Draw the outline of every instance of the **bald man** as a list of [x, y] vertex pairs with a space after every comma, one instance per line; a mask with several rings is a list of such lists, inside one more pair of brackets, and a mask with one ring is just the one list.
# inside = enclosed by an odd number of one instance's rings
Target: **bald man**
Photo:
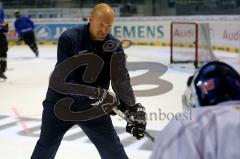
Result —
[[[129, 116], [136, 115], [137, 117], [135, 118], [137, 122], [134, 126], [128, 123], [126, 129], [131, 134], [138, 139], [143, 138], [146, 125], [144, 106], [135, 103], [135, 99], [132, 88], [130, 84], [130, 80], [128, 72], [126, 68], [125, 54], [118, 40], [111, 35], [110, 32], [114, 19], [114, 12], [110, 6], [102, 3], [95, 6], [92, 11], [89, 17], [89, 23], [66, 31], [61, 35], [58, 42], [57, 61], [55, 69], [63, 65], [66, 60], [79, 55], [88, 53], [96, 55], [104, 62], [102, 68], [94, 82], [86, 82], [84, 79], [84, 73], [87, 65], [81, 66], [74, 70], [65, 78], [65, 82], [90, 86], [96, 90], [98, 98], [94, 98], [82, 95], [77, 95], [65, 94], [54, 89], [50, 83], [47, 93], [46, 98], [43, 102], [43, 108], [41, 131], [40, 137], [33, 152], [31, 159], [53, 159], [55, 156], [64, 134], [74, 125], [78, 125], [82, 129], [84, 133], [80, 133], [81, 136], [87, 135], [91, 142], [94, 144], [102, 159], [126, 159], [128, 158], [113, 126], [110, 115], [107, 113], [93, 119], [85, 121], [79, 121], [75, 120], [71, 121], [61, 118], [56, 115], [55, 108], [61, 98], [62, 99], [69, 97], [75, 100], [71, 107], [71, 111], [80, 112], [92, 108], [93, 106], [100, 105], [103, 110], [103, 106], [119, 103], [115, 101], [106, 101], [106, 99], [116, 99], [116, 97], [112, 95], [107, 91], [111, 82], [115, 93], [120, 104], [119, 109], [129, 114]], [[119, 58], [113, 58], [113, 54], [119, 55]], [[87, 158], [83, 153], [79, 158]], [[139, 112], [140, 116], [135, 114]]]

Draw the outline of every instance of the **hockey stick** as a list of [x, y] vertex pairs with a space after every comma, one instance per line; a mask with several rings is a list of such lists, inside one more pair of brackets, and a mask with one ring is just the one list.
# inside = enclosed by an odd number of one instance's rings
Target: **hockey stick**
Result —
[[[113, 111], [123, 119], [130, 123], [130, 124], [134, 125], [132, 120], [128, 118], [127, 117], [125, 114], [115, 107], [111, 110]], [[146, 136], [147, 137], [151, 140], [150, 141], [154, 142], [155, 140], [156, 139], [147, 132], [145, 130], [144, 133]]]

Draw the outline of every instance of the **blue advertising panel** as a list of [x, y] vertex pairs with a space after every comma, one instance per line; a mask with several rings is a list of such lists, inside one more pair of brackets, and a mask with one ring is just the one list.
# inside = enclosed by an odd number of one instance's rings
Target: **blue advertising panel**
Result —
[[35, 31], [37, 39], [37, 40], [41, 42], [46, 41], [57, 41], [60, 35], [66, 30], [70, 28], [75, 27], [83, 24], [36, 24], [35, 27]]

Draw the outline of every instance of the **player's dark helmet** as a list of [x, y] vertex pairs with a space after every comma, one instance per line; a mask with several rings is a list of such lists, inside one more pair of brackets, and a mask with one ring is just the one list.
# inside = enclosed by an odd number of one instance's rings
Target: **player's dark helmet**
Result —
[[194, 107], [202, 106], [215, 105], [221, 102], [227, 101], [230, 100], [240, 100], [240, 75], [232, 67], [225, 63], [217, 61], [213, 61], [208, 63], [204, 65], [192, 76], [188, 79], [187, 85], [187, 89], [184, 94], [182, 99], [184, 107], [184, 109]]
[[21, 15], [20, 11], [18, 10], [14, 10], [14, 13], [15, 17], [20, 17]]

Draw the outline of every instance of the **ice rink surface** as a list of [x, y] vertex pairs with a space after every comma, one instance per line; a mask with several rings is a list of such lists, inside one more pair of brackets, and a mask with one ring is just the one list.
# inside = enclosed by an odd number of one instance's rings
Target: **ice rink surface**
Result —
[[[40, 46], [40, 57], [37, 59], [27, 46], [14, 46], [9, 49], [8, 56], [8, 69], [6, 73], [7, 81], [0, 83], [0, 143], [1, 147], [0, 154], [0, 158], [9, 159], [25, 159], [30, 158], [31, 154], [39, 136], [41, 123], [42, 104], [48, 85], [49, 76], [53, 70], [56, 60], [56, 46]], [[194, 69], [192, 65], [169, 65], [169, 58], [170, 54], [169, 48], [154, 47], [146, 46], [132, 46], [126, 50], [129, 72], [132, 79], [133, 88], [136, 92], [136, 100], [146, 107], [148, 120], [147, 129], [149, 133], [156, 137], [173, 116], [175, 114], [182, 111], [181, 97], [186, 87], [186, 81], [189, 75], [193, 73]], [[86, 136], [79, 127], [74, 127], [67, 132], [56, 155], [56, 159], [66, 159], [85, 158], [96, 159], [100, 158], [94, 146], [90, 142]], [[150, 155], [153, 144], [146, 138], [139, 141], [135, 139], [129, 134], [125, 133], [125, 128], [126, 122], [120, 119], [120, 117], [114, 116], [112, 119], [121, 140], [130, 159], [147, 159]], [[223, 61], [225, 61], [235, 67], [240, 73], [240, 60], [238, 54], [222, 52], [218, 51], [214, 53]]]

